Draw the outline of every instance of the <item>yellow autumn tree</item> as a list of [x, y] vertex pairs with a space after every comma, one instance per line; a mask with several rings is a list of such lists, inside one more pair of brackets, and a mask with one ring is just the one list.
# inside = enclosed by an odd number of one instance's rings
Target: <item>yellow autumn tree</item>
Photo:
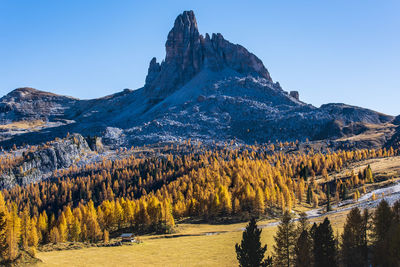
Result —
[[227, 187], [220, 185], [218, 192], [221, 208], [221, 212], [224, 214], [230, 214], [232, 211], [232, 203], [231, 196], [227, 188]]
[[119, 201], [115, 201], [114, 208], [114, 224], [117, 229], [120, 229], [122, 224], [123, 224], [124, 220], [124, 214], [123, 209]]
[[109, 243], [109, 232], [106, 230], [104, 230], [103, 233], [103, 241], [105, 244]]
[[81, 223], [80, 223], [78, 218], [73, 216], [72, 223], [70, 230], [70, 237], [71, 241], [75, 241], [75, 242], [80, 240], [81, 230]]
[[60, 236], [59, 231], [57, 227], [53, 227], [50, 232], [49, 235], [49, 241], [54, 244], [56, 244], [60, 242]]
[[35, 248], [38, 246], [39, 240], [39, 236], [37, 228], [36, 221], [33, 219], [31, 219], [30, 226], [28, 234], [28, 246], [31, 248]]
[[4, 260], [8, 259], [8, 252], [9, 254], [8, 245], [7, 235], [8, 233], [8, 224], [7, 226], [8, 220], [8, 211], [6, 207], [3, 195], [1, 191], [0, 192], [0, 260]]
[[28, 249], [28, 238], [29, 232], [31, 227], [30, 222], [31, 221], [29, 209], [26, 206], [21, 214], [21, 241], [22, 247], [26, 252]]
[[39, 231], [38, 233], [39, 235], [39, 242], [43, 241], [43, 242], [47, 241], [48, 225], [48, 217], [46, 211], [43, 211], [39, 216], [38, 220], [37, 227]]
[[20, 228], [21, 224], [20, 219], [18, 216], [18, 211], [17, 207], [15, 203], [12, 203], [11, 207], [11, 211], [9, 213], [7, 227], [7, 232], [8, 254], [8, 260], [14, 260], [18, 255], [19, 251], [18, 247], [20, 240]]
[[259, 216], [263, 215], [265, 210], [265, 206], [264, 195], [262, 189], [259, 187], [257, 187], [255, 191], [256, 191], [255, 197], [254, 200], [254, 210], [257, 216]]
[[61, 213], [61, 217], [60, 215], [58, 226], [59, 240], [58, 242], [66, 242], [68, 238], [68, 228], [67, 223], [65, 218], [64, 213]]

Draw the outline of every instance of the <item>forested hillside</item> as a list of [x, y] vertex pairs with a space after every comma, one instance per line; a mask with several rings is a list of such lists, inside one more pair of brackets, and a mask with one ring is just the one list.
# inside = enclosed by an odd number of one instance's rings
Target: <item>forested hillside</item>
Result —
[[[231, 146], [209, 148], [187, 142], [184, 146], [167, 146], [159, 149], [159, 156], [145, 156], [126, 149], [116, 151], [120, 159], [109, 159], [104, 155], [100, 161], [54, 171], [49, 179], [24, 186], [16, 186], [2, 191], [0, 207], [4, 222], [3, 231], [7, 232], [8, 256], [14, 258], [20, 244], [25, 249], [50, 242], [79, 241], [97, 242], [108, 238], [109, 234], [127, 230], [142, 233], [150, 232], [163, 233], [172, 231], [176, 221], [191, 220], [214, 222], [235, 221], [243, 221], [255, 216], [260, 217], [276, 216], [299, 205], [314, 207], [353, 197], [357, 198], [366, 190], [364, 185], [375, 181], [370, 167], [356, 173], [350, 172], [341, 179], [332, 179], [331, 175], [347, 167], [352, 163], [368, 159], [394, 156], [399, 153], [398, 149], [392, 149], [316, 152], [312, 150], [306, 152], [296, 151], [284, 154], [282, 150], [296, 147], [296, 143], [291, 143], [263, 146], [246, 146], [235, 148]], [[10, 166], [20, 159], [8, 155], [0, 160]]]

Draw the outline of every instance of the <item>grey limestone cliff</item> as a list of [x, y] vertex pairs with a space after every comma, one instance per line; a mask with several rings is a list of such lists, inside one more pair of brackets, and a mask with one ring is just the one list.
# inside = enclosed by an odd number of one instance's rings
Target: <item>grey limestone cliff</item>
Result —
[[53, 171], [70, 167], [74, 163], [84, 154], [91, 150], [90, 149], [85, 139], [80, 134], [74, 134], [63, 139], [59, 139], [47, 144], [40, 146], [36, 151], [24, 153], [20, 164], [6, 171], [0, 175], [0, 188], [10, 188], [16, 184], [25, 185], [33, 182], [37, 182], [50, 177]]

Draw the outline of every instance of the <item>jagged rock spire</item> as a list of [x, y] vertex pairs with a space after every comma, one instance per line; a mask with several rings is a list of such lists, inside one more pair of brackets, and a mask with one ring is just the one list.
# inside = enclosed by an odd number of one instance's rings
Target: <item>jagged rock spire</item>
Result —
[[196, 48], [200, 48], [200, 36], [197, 25], [196, 19], [193, 11], [186, 11], [177, 17], [175, 21], [174, 26], [169, 33], [166, 43], [166, 62], [174, 61], [177, 59], [184, 59], [188, 57], [191, 57], [190, 52], [198, 52]]
[[198, 73], [203, 69], [207, 68], [213, 71], [219, 71], [225, 68], [230, 68], [242, 74], [248, 75], [259, 76], [272, 81], [271, 77], [261, 61], [254, 55], [249, 52], [242, 46], [233, 44], [225, 40], [221, 34], [212, 34], [212, 38], [207, 33], [205, 38], [199, 33], [195, 16], [193, 11], [185, 11], [176, 18], [173, 29], [169, 32], [166, 44], [166, 55], [165, 60], [161, 64], [157, 63], [155, 58], [152, 59], [149, 66], [148, 74], [146, 78], [145, 91], [149, 96], [157, 98], [163, 98], [175, 91], [189, 81]]

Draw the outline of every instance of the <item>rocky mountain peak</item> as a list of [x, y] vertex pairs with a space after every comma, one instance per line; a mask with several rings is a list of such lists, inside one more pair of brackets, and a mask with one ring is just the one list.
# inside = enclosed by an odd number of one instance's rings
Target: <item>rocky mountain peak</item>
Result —
[[33, 98], [41, 96], [54, 96], [55, 94], [38, 90], [30, 87], [21, 87], [23, 88], [18, 88], [12, 91], [6, 96], [11, 97], [18, 99], [26, 99]]
[[197, 50], [200, 48], [200, 36], [197, 25], [196, 19], [193, 11], [185, 11], [177, 17], [175, 21], [174, 26], [170, 31], [167, 38], [166, 45], [166, 62], [173, 62], [177, 60], [182, 62], [186, 59], [187, 60], [193, 59], [191, 54], [194, 52], [201, 52]]
[[166, 43], [166, 55], [165, 59], [161, 64], [157, 63], [155, 58], [151, 59], [146, 79], [145, 90], [146, 94], [152, 98], [157, 98], [162, 99], [169, 95], [184, 85], [202, 70], [207, 69], [216, 72], [229, 68], [243, 75], [250, 75], [256, 77], [260, 77], [272, 81], [270, 76], [262, 61], [242, 46], [230, 43], [220, 34], [212, 34], [211, 39], [208, 33], [205, 38], [199, 34], [196, 18], [193, 11], [185, 11], [176, 18], [174, 25], [168, 35]]
[[16, 101], [31, 100], [35, 99], [48, 98], [72, 99], [75, 99], [71, 97], [59, 95], [49, 92], [38, 90], [34, 88], [28, 87], [23, 87], [15, 89], [2, 98], [0, 99], [13, 99]]
[[1, 98], [0, 99], [0, 123], [8, 123], [13, 121], [37, 119], [42, 119], [46, 120], [50, 116], [64, 115], [64, 111], [79, 100], [71, 97], [58, 95], [53, 93], [42, 91], [28, 87], [24, 87], [22, 88], [17, 88]]
[[195, 16], [193, 11], [185, 11], [176, 18], [174, 26], [169, 32], [165, 46], [166, 48], [166, 55], [165, 60], [161, 65], [157, 63], [155, 57], [151, 60], [145, 85], [147, 93], [152, 97], [158, 98], [162, 98], [168, 95], [187, 82], [200, 71], [202, 64], [202, 55], [201, 38], [199, 33]]

